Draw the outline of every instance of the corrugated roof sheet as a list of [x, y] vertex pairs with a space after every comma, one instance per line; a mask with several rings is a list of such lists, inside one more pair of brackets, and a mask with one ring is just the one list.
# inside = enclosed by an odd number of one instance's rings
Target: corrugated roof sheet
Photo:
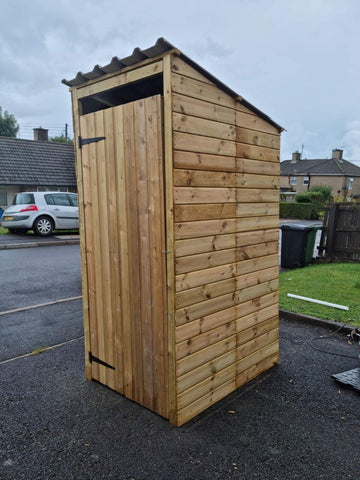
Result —
[[4, 137], [0, 137], [0, 184], [5, 185], [15, 185], [19, 184], [32, 186], [76, 186], [75, 163], [74, 146], [53, 142], [47, 142]]
[[117, 72], [126, 67], [134, 65], [145, 60], [166, 54], [170, 50], [177, 50], [181, 58], [213, 83], [232, 97], [237, 99], [243, 105], [277, 128], [281, 131], [284, 129], [263, 112], [247, 101], [237, 93], [231, 89], [195, 62], [178, 50], [173, 45], [163, 38], [159, 38], [153, 46], [143, 50], [137, 47], [130, 56], [120, 59], [115, 56], [108, 65], [103, 66], [95, 65], [92, 71], [86, 73], [78, 72], [76, 76], [70, 80], [63, 79], [61, 82], [70, 87], [77, 87], [82, 85], [89, 81], [97, 79], [107, 74]]
[[344, 159], [337, 159], [334, 158], [330, 159], [308, 159], [300, 160], [293, 164], [291, 160], [287, 160], [280, 163], [281, 175], [306, 175], [309, 173], [313, 175], [322, 175], [355, 176], [360, 177], [360, 167]]

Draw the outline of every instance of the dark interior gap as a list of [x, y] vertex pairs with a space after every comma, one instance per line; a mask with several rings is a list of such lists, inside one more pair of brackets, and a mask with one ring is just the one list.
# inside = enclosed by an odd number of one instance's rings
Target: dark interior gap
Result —
[[163, 95], [163, 75], [160, 74], [155, 76], [150, 77], [103, 92], [84, 98], [80, 100], [82, 108], [82, 114], [86, 114], [109, 108], [134, 101], [160, 94]]

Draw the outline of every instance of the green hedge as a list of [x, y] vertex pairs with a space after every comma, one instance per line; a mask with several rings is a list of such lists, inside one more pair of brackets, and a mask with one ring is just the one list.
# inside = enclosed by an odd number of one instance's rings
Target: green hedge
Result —
[[313, 205], [310, 203], [302, 203], [290, 202], [288, 203], [284, 202], [280, 202], [280, 218], [299, 219], [311, 219], [313, 211]]
[[318, 219], [320, 214], [324, 207], [324, 197], [322, 192], [316, 191], [308, 191], [306, 192], [297, 194], [294, 200], [298, 203], [307, 204], [312, 204], [312, 210], [311, 219]]

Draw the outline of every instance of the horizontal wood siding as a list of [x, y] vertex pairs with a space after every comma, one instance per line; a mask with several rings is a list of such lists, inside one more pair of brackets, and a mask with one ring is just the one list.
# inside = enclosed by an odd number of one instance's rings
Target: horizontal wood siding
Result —
[[172, 63], [173, 155], [174, 228], [175, 240], [175, 343], [177, 410], [177, 425], [182, 424], [235, 389], [278, 362], [278, 238], [279, 158], [280, 136], [278, 130], [219, 89], [206, 78], [175, 55]]

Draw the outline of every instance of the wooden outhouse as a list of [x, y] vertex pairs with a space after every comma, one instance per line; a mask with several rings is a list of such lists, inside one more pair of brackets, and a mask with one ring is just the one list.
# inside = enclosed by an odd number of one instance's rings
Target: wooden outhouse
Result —
[[86, 361], [86, 377], [102, 383], [170, 420], [175, 425], [182, 424], [278, 362], [278, 227], [280, 126], [166, 41], [160, 38], [155, 45], [145, 50], [135, 49], [131, 56], [121, 59], [113, 58], [110, 64], [62, 82], [71, 87], [79, 201]]

